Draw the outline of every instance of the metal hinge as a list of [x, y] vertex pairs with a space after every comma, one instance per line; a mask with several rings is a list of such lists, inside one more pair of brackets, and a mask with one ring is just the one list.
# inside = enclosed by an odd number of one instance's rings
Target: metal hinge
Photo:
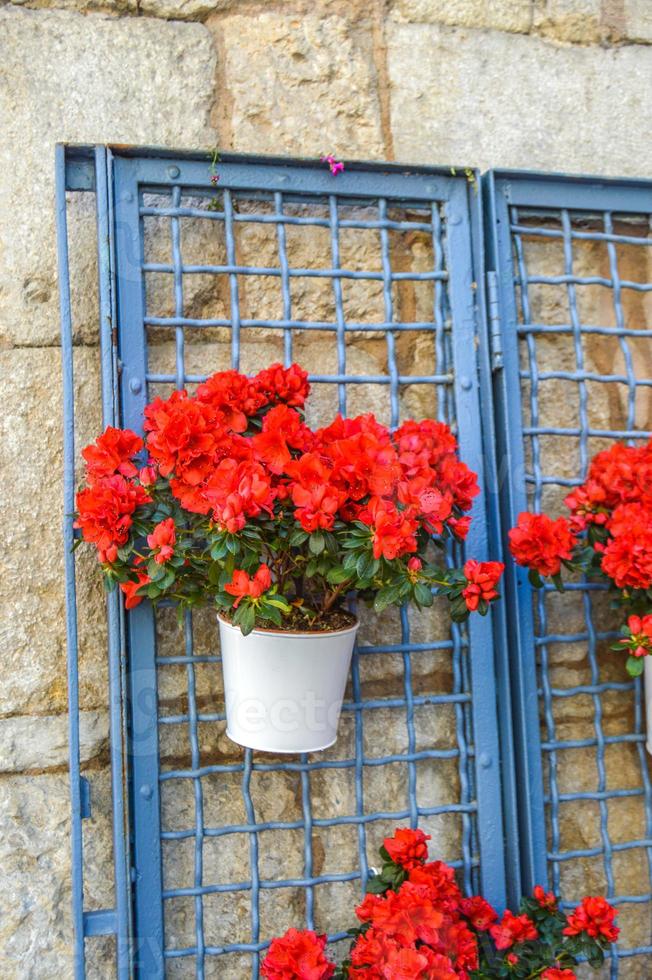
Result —
[[83, 776], [80, 776], [80, 813], [81, 819], [87, 819], [91, 817], [91, 789], [90, 784], [87, 778]]
[[488, 307], [488, 311], [490, 334], [491, 360], [492, 371], [495, 372], [503, 368], [503, 359], [502, 336], [498, 292], [498, 280], [497, 273], [492, 270], [486, 272]]

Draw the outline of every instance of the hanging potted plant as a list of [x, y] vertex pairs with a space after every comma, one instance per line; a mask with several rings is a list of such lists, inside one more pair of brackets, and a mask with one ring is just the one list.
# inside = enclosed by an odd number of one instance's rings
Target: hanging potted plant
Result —
[[218, 608], [228, 735], [242, 745], [273, 752], [303, 752], [320, 750], [334, 743], [358, 622], [345, 606], [346, 595], [355, 592], [379, 612], [391, 604], [413, 603], [418, 608], [430, 606], [437, 592], [448, 599], [453, 619], [462, 620], [472, 611], [486, 614], [503, 567], [500, 563], [468, 560], [462, 569], [445, 568], [436, 551], [450, 538], [463, 540], [470, 526], [469, 510], [478, 489], [475, 475], [456, 456], [456, 440], [446, 425], [434, 421], [406, 422], [393, 433], [369, 414], [349, 420], [338, 416], [329, 426], [313, 431], [304, 423], [303, 408], [309, 389], [306, 373], [299, 367], [274, 365], [250, 379], [235, 371], [217, 372], [192, 394], [177, 390], [166, 400], [158, 398], [144, 409], [144, 441], [132, 431], [110, 428], [84, 451], [87, 486], [78, 493], [76, 523], [84, 540], [95, 543], [108, 588], [121, 587], [129, 609], [143, 600], [174, 600], [182, 610], [209, 603]]
[[530, 581], [534, 587], [541, 588], [546, 578], [550, 579], [558, 590], [563, 591], [562, 569], [582, 573], [607, 584], [625, 620], [621, 628], [621, 637], [611, 648], [626, 654], [626, 670], [633, 678], [645, 672], [645, 683], [648, 735], [647, 748], [652, 754], [652, 659], [648, 656], [652, 650], [652, 440], [642, 447], [636, 447], [617, 443], [593, 457], [586, 481], [564, 499], [571, 515], [553, 520], [545, 514], [521, 513], [516, 526], [509, 532], [510, 550], [517, 563], [528, 568]]

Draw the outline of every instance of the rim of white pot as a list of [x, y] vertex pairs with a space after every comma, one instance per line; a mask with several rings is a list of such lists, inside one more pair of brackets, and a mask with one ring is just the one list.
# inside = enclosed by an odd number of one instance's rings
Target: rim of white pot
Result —
[[[293, 636], [320, 636], [329, 637], [348, 634], [357, 630], [360, 624], [357, 616], [354, 623], [349, 627], [336, 630], [287, 630], [256, 628], [251, 631], [247, 636], [259, 635], [260, 636], [268, 635], [292, 637]], [[217, 617], [220, 623], [226, 627], [237, 632], [241, 632], [240, 627], [231, 623], [218, 612]]]

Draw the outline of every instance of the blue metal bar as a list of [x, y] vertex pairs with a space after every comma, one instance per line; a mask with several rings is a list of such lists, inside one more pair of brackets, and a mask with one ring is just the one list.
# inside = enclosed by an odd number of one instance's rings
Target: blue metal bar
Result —
[[[131, 975], [132, 960], [131, 906], [128, 791], [125, 752], [126, 738], [125, 659], [123, 652], [119, 595], [116, 590], [107, 596], [109, 684], [110, 755], [111, 761], [113, 853], [114, 858], [116, 946], [116, 976], [121, 980]], [[106, 149], [98, 146], [95, 153], [100, 329], [102, 404], [104, 425], [116, 425], [119, 421], [116, 415], [117, 389], [116, 358], [117, 334], [114, 330], [115, 305], [111, 245], [111, 219], [109, 202], [112, 194], [108, 171]]]
[[64, 515], [63, 522], [63, 543], [64, 551], [68, 697], [69, 770], [71, 803], [71, 847], [72, 865], [71, 876], [74, 972], [76, 980], [83, 980], [85, 973], [84, 924], [83, 855], [80, 768], [78, 645], [75, 561], [72, 549], [74, 540], [73, 517], [75, 506], [75, 455], [73, 350], [66, 201], [66, 152], [63, 144], [57, 144], [55, 151], [55, 205], [60, 303], [61, 345], [63, 388]]
[[[526, 571], [508, 560], [503, 581], [507, 618], [516, 774], [521, 793], [519, 799], [519, 827], [522, 892], [529, 892], [537, 884], [545, 884], [547, 880], [545, 829], [543, 817], [543, 780], [539, 733], [535, 653], [532, 639], [535, 634], [530, 590]], [[483, 183], [487, 218], [487, 255], [489, 266], [496, 271], [504, 368], [494, 374], [494, 390], [498, 491], [504, 529], [513, 526], [519, 513], [527, 507], [525, 488], [517, 484], [516, 475], [525, 472], [519, 387], [509, 379], [518, 376], [519, 364], [516, 328], [518, 321], [514, 293], [514, 276], [508, 205], [501, 187], [497, 189], [495, 176], [490, 173]], [[510, 553], [504, 540], [505, 554]]]
[[[134, 809], [133, 843], [132, 852], [135, 872], [135, 966], [138, 973], [149, 978], [163, 977], [163, 915], [160, 903], [152, 899], [162, 892], [157, 707], [156, 640], [154, 613], [149, 603], [143, 603], [130, 611], [127, 617], [129, 656], [130, 704], [129, 750], [131, 765], [131, 792]], [[123, 425], [142, 433], [143, 411], [147, 398], [147, 357], [142, 320], [144, 309], [144, 287], [142, 275], [143, 238], [141, 221], [138, 214], [139, 192], [132, 161], [118, 158], [114, 161], [119, 345], [122, 368], [120, 381]]]
[[[492, 648], [492, 627], [490, 619], [476, 616], [468, 621], [469, 646], [472, 690], [473, 737], [477, 748], [474, 773], [478, 807], [483, 816], [477, 827], [481, 862], [480, 866], [482, 894], [494, 905], [503, 908], [506, 902], [503, 841], [502, 803], [499, 778], [500, 760], [498, 736], [497, 696], [493, 671], [487, 672], [483, 650]], [[451, 313], [455, 327], [452, 337], [456, 414], [460, 445], [466, 463], [478, 473], [482, 500], [485, 490], [482, 440], [479, 381], [475, 361], [468, 353], [476, 348], [477, 334], [470, 224], [465, 182], [460, 182], [445, 207], [449, 269], [454, 270], [450, 284]], [[472, 525], [465, 544], [465, 552], [481, 559], [489, 558], [486, 518], [476, 505]], [[453, 626], [454, 639], [459, 630]], [[462, 751], [459, 729], [458, 740]]]
[[[227, 237], [227, 247], [228, 265], [203, 265], [195, 264], [183, 265], [181, 271], [184, 275], [203, 274], [209, 275], [250, 276], [266, 276], [274, 278], [283, 278], [282, 269], [275, 267], [238, 265], [235, 261], [235, 250], [229, 255]], [[333, 268], [289, 268], [286, 275], [291, 278], [344, 279], [354, 280], [383, 281], [383, 273]], [[434, 270], [429, 272], [394, 272], [391, 277], [397, 281], [443, 281], [447, 278], [445, 273]], [[168, 263], [150, 263], [143, 263], [143, 272], [148, 273], [175, 273], [174, 266]], [[232, 204], [227, 209], [227, 228], [233, 221]], [[388, 230], [383, 226], [382, 231]]]

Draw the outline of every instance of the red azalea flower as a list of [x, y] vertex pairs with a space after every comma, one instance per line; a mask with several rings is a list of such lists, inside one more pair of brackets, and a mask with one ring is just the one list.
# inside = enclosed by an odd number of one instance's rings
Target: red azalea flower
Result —
[[268, 980], [328, 980], [335, 971], [335, 965], [325, 956], [326, 936], [317, 934], [310, 930], [299, 931], [291, 927], [283, 936], [272, 941], [261, 967], [261, 975]]
[[562, 559], [569, 560], [572, 556], [572, 550], [576, 542], [567, 519], [561, 517], [554, 521], [545, 514], [533, 514], [526, 512], [519, 514], [517, 526], [509, 530], [509, 544], [511, 553], [517, 564], [534, 569], [544, 576], [551, 576], [559, 573]]
[[612, 579], [618, 588], [648, 589], [652, 584], [652, 507], [639, 503], [628, 503], [619, 506], [614, 510], [607, 524], [611, 537], [604, 549], [602, 561], [602, 571]]
[[148, 487], [152, 485], [156, 482], [158, 476], [156, 466], [148, 465], [141, 468], [138, 473], [138, 477], [139, 481], [143, 486]]
[[242, 598], [248, 596], [255, 599], [261, 596], [271, 585], [271, 575], [270, 570], [267, 565], [261, 564], [252, 579], [244, 570], [234, 570], [232, 581], [224, 586], [225, 591], [230, 594], [237, 597], [236, 601], [233, 604], [233, 608], [237, 608]]
[[360, 511], [358, 519], [371, 527], [373, 538], [373, 554], [376, 559], [381, 557], [392, 560], [404, 554], [414, 553], [417, 549], [416, 533], [418, 528], [412, 509], [400, 511], [392, 501], [377, 497], [372, 497], [364, 509]]
[[221, 460], [202, 489], [202, 496], [212, 508], [213, 520], [223, 529], [231, 533], [236, 533], [243, 528], [248, 518], [258, 516], [263, 510], [271, 515], [276, 494], [271, 485], [271, 478], [261, 464], [250, 460], [239, 461], [232, 458], [226, 458]]
[[571, 969], [554, 967], [546, 968], [541, 975], [541, 980], [575, 980], [577, 974]]
[[453, 869], [441, 861], [434, 861], [422, 865], [418, 865], [408, 872], [409, 882], [426, 888], [430, 897], [440, 908], [449, 913], [455, 912], [461, 900], [461, 894], [457, 885]]
[[399, 460], [406, 476], [410, 478], [416, 476], [425, 469], [436, 468], [446, 457], [454, 456], [457, 448], [457, 442], [449, 427], [443, 423], [432, 420], [424, 420], [420, 421], [408, 420], [395, 431], [393, 439], [398, 451]]
[[131, 581], [120, 583], [120, 588], [126, 597], [125, 604], [125, 608], [129, 610], [135, 607], [143, 600], [143, 596], [136, 595], [137, 590], [142, 586], [149, 583], [152, 579], [144, 572], [137, 572], [138, 578], [135, 582]]
[[350, 953], [351, 967], [347, 975], [350, 980], [431, 980], [458, 980], [460, 974], [456, 972], [449, 957], [434, 951], [429, 946], [421, 946], [417, 949], [414, 945], [402, 945], [379, 930], [372, 927], [358, 937]]
[[119, 473], [126, 477], [131, 477], [136, 475], [138, 471], [132, 460], [143, 447], [143, 441], [136, 433], [128, 429], [123, 430], [109, 426], [104, 432], [94, 443], [84, 448], [81, 454], [86, 462], [88, 475], [91, 480]]
[[504, 570], [504, 564], [500, 562], [481, 562], [471, 559], [466, 562], [463, 570], [469, 585], [461, 592], [467, 607], [470, 611], [476, 611], [481, 601], [489, 603], [499, 595], [496, 586]]
[[172, 474], [185, 484], [196, 487], [212, 472], [219, 446], [228, 430], [219, 424], [217, 412], [213, 405], [189, 397], [186, 391], [176, 391], [165, 401], [158, 398], [144, 409], [148, 451], [164, 477]]
[[77, 494], [76, 500], [78, 516], [74, 526], [81, 529], [84, 540], [95, 544], [98, 550], [98, 557], [101, 562], [115, 562], [118, 548], [127, 542], [132, 522], [132, 515], [138, 507], [151, 501], [146, 492], [139, 484], [132, 483], [119, 474], [101, 478]]
[[463, 541], [465, 540], [468, 534], [472, 520], [470, 516], [463, 516], [459, 518], [450, 517], [447, 523], [450, 529], [458, 540]]
[[330, 469], [316, 453], [306, 453], [298, 459], [288, 462], [285, 471], [291, 479], [291, 495], [295, 508], [295, 516], [304, 530], [310, 532], [320, 529], [330, 529], [333, 525], [338, 509], [343, 500], [343, 494], [329, 483], [331, 473]]
[[630, 654], [635, 657], [641, 657], [649, 654], [652, 649], [652, 615], [648, 615], [641, 617], [633, 615], [628, 618], [627, 626], [630, 632], [630, 637], [624, 637], [619, 641], [623, 646], [627, 648]]
[[304, 452], [309, 451], [313, 433], [303, 424], [298, 412], [284, 404], [280, 404], [268, 412], [264, 417], [261, 432], [253, 437], [252, 442], [256, 457], [265, 463], [272, 473], [279, 475], [284, 471], [286, 465], [292, 458], [291, 448], [300, 449]]
[[627, 446], [622, 443], [616, 443], [606, 450], [599, 453], [593, 458], [589, 471], [587, 485], [591, 483], [600, 486], [604, 492], [604, 506], [610, 511], [622, 504], [633, 502], [644, 502], [648, 504], [652, 501], [652, 440], [644, 446]]
[[563, 930], [565, 935], [578, 935], [584, 932], [593, 938], [602, 937], [611, 943], [617, 940], [620, 930], [613, 922], [618, 914], [617, 910], [609, 904], [604, 897], [585, 897], [575, 911], [568, 916], [567, 926]]
[[520, 959], [517, 955], [511, 952], [506, 955], [506, 959], [507, 963], [511, 966], [515, 966], [519, 963]]
[[438, 467], [438, 482], [442, 490], [450, 492], [454, 503], [460, 510], [466, 511], [471, 509], [474, 498], [481, 492], [477, 482], [477, 476], [465, 463], [453, 456], [446, 456]]
[[469, 929], [467, 924], [458, 917], [454, 919], [449, 915], [445, 919], [440, 931], [440, 938], [439, 943], [435, 948], [449, 956], [454, 963], [459, 977], [464, 977], [468, 979], [468, 972], [478, 969], [478, 941], [474, 933]]
[[356, 909], [356, 914], [361, 921], [368, 921], [376, 928], [403, 945], [408, 945], [418, 940], [427, 944], [432, 945], [439, 943], [439, 930], [444, 920], [443, 912], [435, 906], [435, 901], [426, 886], [416, 885], [407, 880], [401, 886], [398, 892], [388, 891], [382, 896], [367, 895], [363, 901]]
[[215, 373], [197, 388], [197, 397], [199, 401], [213, 406], [219, 413], [225, 428], [238, 433], [244, 432], [248, 425], [248, 418], [256, 414], [258, 410], [266, 405], [268, 400], [254, 382], [236, 370], [229, 370]]
[[419, 829], [414, 830], [407, 828], [397, 828], [393, 836], [385, 839], [383, 844], [393, 862], [408, 871], [425, 863], [428, 855], [427, 841], [431, 839], [431, 835], [426, 835]]
[[308, 375], [296, 362], [285, 369], [279, 362], [258, 373], [252, 381], [255, 390], [265, 397], [270, 404], [284, 403], [288, 406], [302, 408], [310, 391], [310, 386], [307, 379]]
[[147, 545], [152, 549], [155, 562], [159, 564], [165, 564], [174, 554], [174, 546], [176, 542], [176, 530], [173, 518], [167, 518], [155, 526], [153, 533], [147, 536]]
[[527, 915], [514, 916], [510, 911], [505, 911], [500, 922], [490, 927], [490, 933], [495, 943], [496, 947], [500, 950], [509, 948], [515, 944], [538, 938], [538, 931]]
[[533, 891], [533, 897], [542, 909], [556, 910], [557, 906], [557, 899], [553, 892], [546, 892], [542, 886], [536, 885]]
[[450, 958], [440, 953], [436, 953], [427, 946], [402, 948], [395, 946], [390, 951], [385, 961], [380, 968], [380, 976], [385, 980], [458, 980], [460, 974], [454, 969]]
[[608, 520], [608, 511], [606, 507], [607, 493], [604, 487], [595, 480], [589, 480], [582, 486], [575, 489], [565, 498], [564, 502], [571, 512], [570, 524], [574, 532], [582, 532], [589, 524], [604, 525]]
[[423, 525], [430, 534], [442, 534], [444, 523], [452, 516], [453, 498], [449, 492], [443, 493], [436, 484], [438, 479], [437, 475], [432, 469], [410, 480], [401, 482], [398, 488], [398, 500], [420, 516]]
[[481, 896], [475, 896], [462, 899], [460, 903], [460, 909], [462, 913], [471, 923], [475, 929], [481, 932], [487, 931], [492, 924], [497, 920], [498, 915], [495, 909]]

